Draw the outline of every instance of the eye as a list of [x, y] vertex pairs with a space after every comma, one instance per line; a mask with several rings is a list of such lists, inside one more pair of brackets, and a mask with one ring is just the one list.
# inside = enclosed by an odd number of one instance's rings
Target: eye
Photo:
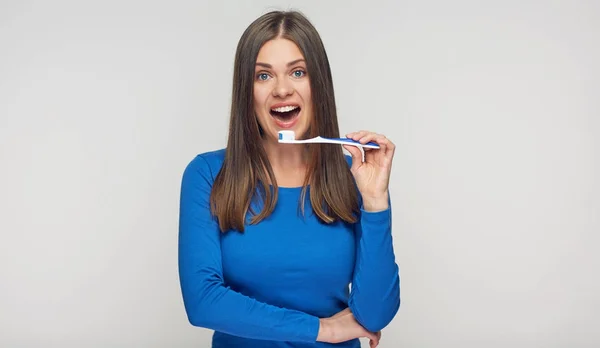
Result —
[[293, 73], [294, 77], [299, 78], [305, 76], [306, 72], [304, 70], [300, 69], [293, 71]]
[[265, 73], [260, 73], [257, 75], [257, 79], [261, 81], [266, 81], [269, 77], [269, 75]]

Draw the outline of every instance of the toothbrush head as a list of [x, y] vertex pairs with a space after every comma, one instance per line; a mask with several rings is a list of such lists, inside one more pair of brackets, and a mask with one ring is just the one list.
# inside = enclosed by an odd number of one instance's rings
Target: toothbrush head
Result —
[[279, 142], [286, 141], [294, 141], [295, 139], [295, 131], [285, 130], [283, 131], [279, 131], [278, 134], [278, 138]]

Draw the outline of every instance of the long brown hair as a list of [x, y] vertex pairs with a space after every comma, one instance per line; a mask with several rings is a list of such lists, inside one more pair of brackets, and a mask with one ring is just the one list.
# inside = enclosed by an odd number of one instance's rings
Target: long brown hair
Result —
[[[247, 212], [252, 212], [251, 224], [257, 223], [271, 214], [277, 201], [278, 188], [273, 171], [261, 141], [262, 133], [254, 112], [253, 92], [255, 65], [259, 50], [268, 41], [279, 37], [294, 41], [304, 56], [310, 81], [313, 109], [313, 118], [309, 127], [307, 136], [339, 137], [339, 131], [331, 70], [325, 49], [318, 32], [305, 16], [296, 11], [274, 11], [265, 14], [254, 21], [245, 31], [238, 42], [234, 66], [232, 100], [228, 140], [223, 164], [215, 179], [210, 198], [212, 212], [217, 218], [222, 232], [234, 229], [243, 232]], [[310, 185], [310, 201], [313, 210], [322, 222], [329, 223], [340, 220], [352, 223], [357, 221], [354, 213], [358, 211], [358, 193], [341, 146], [310, 144], [308, 148], [310, 161], [301, 196], [300, 205], [303, 210], [308, 185]], [[250, 203], [258, 196], [262, 201], [262, 210], [256, 215]]]

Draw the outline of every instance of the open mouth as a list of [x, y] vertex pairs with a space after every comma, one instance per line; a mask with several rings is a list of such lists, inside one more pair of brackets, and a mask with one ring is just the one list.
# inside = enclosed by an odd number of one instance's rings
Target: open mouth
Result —
[[281, 123], [286, 123], [290, 122], [296, 118], [299, 114], [301, 109], [299, 106], [293, 105], [289, 105], [291, 106], [286, 106], [274, 108], [270, 110], [271, 116]]

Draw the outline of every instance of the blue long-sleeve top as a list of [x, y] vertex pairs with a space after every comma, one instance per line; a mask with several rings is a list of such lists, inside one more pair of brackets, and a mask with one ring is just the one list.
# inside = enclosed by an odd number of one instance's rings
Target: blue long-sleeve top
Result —
[[[197, 155], [186, 167], [183, 175], [180, 200], [179, 233], [179, 274], [184, 306], [191, 325], [214, 330], [212, 347], [276, 348], [281, 347], [329, 347], [333, 345], [316, 341], [319, 328], [319, 318], [325, 318], [349, 307], [359, 323], [372, 332], [380, 331], [393, 319], [400, 305], [400, 280], [392, 243], [391, 222], [391, 206], [384, 211], [368, 212], [361, 207], [358, 223], [350, 224], [342, 221], [330, 224], [321, 223], [313, 212], [308, 197], [305, 201], [305, 215], [297, 208], [302, 188], [279, 188], [279, 196], [273, 214], [256, 225], [247, 224], [245, 232], [229, 231], [221, 234], [216, 218], [210, 214], [209, 196], [214, 180], [222, 165], [225, 153], [223, 149]], [[360, 347], [359, 339], [335, 345], [341, 347]], [[352, 157], [346, 156], [350, 166]]]

